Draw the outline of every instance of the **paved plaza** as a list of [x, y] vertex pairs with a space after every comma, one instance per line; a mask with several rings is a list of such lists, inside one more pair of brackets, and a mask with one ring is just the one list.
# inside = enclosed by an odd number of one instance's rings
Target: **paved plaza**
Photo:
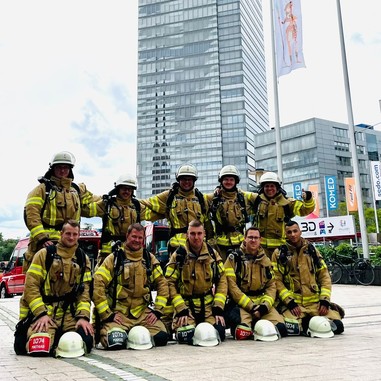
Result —
[[74, 359], [34, 358], [26, 356], [16, 356], [13, 351], [13, 339], [14, 327], [17, 321], [19, 297], [0, 300], [0, 348], [1, 352], [0, 367], [0, 380], [13, 381], [34, 381], [47, 380], [52, 381], [139, 380], [203, 381], [254, 380], [312, 380], [316, 381], [349, 380], [381, 380], [381, 286], [334, 285], [332, 300], [343, 306], [347, 315], [344, 319], [345, 330], [344, 334], [328, 339], [300, 337], [290, 337], [274, 342], [262, 342], [254, 341], [236, 342], [229, 335], [225, 342], [216, 347], [195, 347], [171, 343], [166, 347], [142, 351], [125, 350], [112, 352], [96, 349], [89, 355]]

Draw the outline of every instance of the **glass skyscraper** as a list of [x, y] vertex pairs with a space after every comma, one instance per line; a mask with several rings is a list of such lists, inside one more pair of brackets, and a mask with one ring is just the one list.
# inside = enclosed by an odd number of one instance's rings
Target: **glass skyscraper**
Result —
[[261, 0], [139, 0], [138, 95], [137, 155], [138, 195], [143, 199], [168, 189], [174, 181], [177, 168], [184, 163], [194, 164], [199, 172], [199, 178], [196, 185], [202, 192], [212, 192], [217, 184], [218, 171], [225, 165], [234, 163], [241, 172], [241, 188], [249, 189], [250, 184], [249, 171], [255, 170], [254, 135], [269, 129], [264, 47]]

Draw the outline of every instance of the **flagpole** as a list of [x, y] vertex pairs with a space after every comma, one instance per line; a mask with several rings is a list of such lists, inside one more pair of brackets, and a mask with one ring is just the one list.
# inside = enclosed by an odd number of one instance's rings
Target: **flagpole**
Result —
[[345, 44], [343, 32], [343, 26], [342, 21], [340, 0], [336, 0], [337, 6], [338, 19], [340, 39], [342, 63], [347, 108], [348, 122], [348, 129], [352, 156], [354, 177], [355, 177], [355, 186], [357, 195], [359, 220], [362, 245], [364, 258], [369, 259], [369, 247], [363, 205], [362, 189], [361, 188], [359, 167], [356, 144], [354, 126], [352, 106], [349, 82], [348, 70], [347, 66]]
[[271, 25], [272, 47], [272, 52], [273, 66], [272, 64], [273, 72], [273, 87], [274, 101], [275, 123], [275, 134], [276, 150], [277, 164], [278, 176], [283, 183], [282, 153], [281, 146], [280, 118], [279, 115], [279, 106], [278, 85], [277, 70], [276, 63], [275, 40], [274, 15], [273, 0], [270, 0], [270, 8], [271, 16], [270, 14]]

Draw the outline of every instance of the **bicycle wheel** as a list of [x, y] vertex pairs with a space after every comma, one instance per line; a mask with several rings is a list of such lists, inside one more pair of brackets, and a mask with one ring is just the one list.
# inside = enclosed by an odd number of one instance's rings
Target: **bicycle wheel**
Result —
[[339, 283], [342, 278], [343, 274], [343, 267], [338, 263], [334, 261], [329, 261], [326, 263], [330, 275], [331, 277], [331, 281], [334, 285], [335, 284]]
[[373, 267], [370, 262], [369, 260], [359, 259], [361, 260], [356, 261], [356, 262], [353, 269], [353, 273], [355, 280], [356, 278], [357, 283], [364, 285], [368, 285], [372, 284], [375, 278], [375, 275]]

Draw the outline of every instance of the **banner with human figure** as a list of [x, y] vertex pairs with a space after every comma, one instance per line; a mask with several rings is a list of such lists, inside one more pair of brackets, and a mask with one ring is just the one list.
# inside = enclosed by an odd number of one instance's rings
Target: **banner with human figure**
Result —
[[345, 178], [344, 180], [345, 184], [345, 192], [347, 208], [348, 212], [358, 211], [357, 194], [356, 195], [355, 178], [353, 177], [349, 178]]
[[314, 211], [307, 216], [305, 217], [308, 218], [316, 218], [320, 216], [320, 211], [319, 192], [319, 184], [313, 184], [309, 185], [308, 189], [312, 194], [313, 197], [315, 201], [315, 207]]
[[290, 73], [292, 70], [305, 67], [302, 38], [302, 20], [300, 0], [274, 0], [274, 25], [275, 43], [276, 61], [277, 77]]

